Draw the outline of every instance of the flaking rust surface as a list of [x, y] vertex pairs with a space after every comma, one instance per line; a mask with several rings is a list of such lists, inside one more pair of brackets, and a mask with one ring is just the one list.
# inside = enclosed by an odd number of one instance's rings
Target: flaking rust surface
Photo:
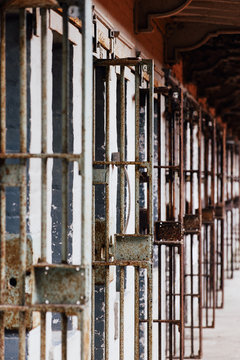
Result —
[[[20, 240], [18, 236], [19, 235], [9, 234], [6, 237], [6, 289], [5, 304], [12, 305], [23, 305], [20, 300], [19, 289], [19, 282], [21, 266], [20, 263]], [[26, 270], [27, 268], [26, 277], [26, 290], [29, 292], [25, 294], [25, 305], [30, 305], [31, 301], [30, 288], [31, 290], [30, 277], [30, 268], [32, 264], [32, 242], [30, 238], [31, 237], [27, 237], [27, 245]], [[5, 327], [10, 330], [17, 330], [19, 326], [19, 313], [11, 311], [6, 311], [5, 322]], [[26, 314], [26, 323], [27, 329], [31, 329], [33, 325], [31, 313], [30, 312]], [[12, 279], [12, 286], [10, 283], [10, 279]]]

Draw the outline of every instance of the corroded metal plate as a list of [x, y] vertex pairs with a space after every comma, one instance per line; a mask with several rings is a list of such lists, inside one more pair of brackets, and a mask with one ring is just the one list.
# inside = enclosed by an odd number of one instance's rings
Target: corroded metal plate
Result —
[[115, 259], [118, 260], [141, 261], [151, 261], [152, 255], [152, 237], [149, 235], [124, 234], [116, 234], [115, 237]]
[[61, 304], [66, 305], [82, 305], [85, 301], [85, 269], [75, 265], [61, 264], [38, 264], [33, 266], [32, 272], [33, 280], [33, 286], [32, 303], [33, 305], [42, 304], [57, 305]]

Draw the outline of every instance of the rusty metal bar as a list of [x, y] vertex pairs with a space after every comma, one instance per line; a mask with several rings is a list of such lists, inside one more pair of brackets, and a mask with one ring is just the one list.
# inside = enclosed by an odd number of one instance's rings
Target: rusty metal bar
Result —
[[41, 360], [45, 360], [46, 358], [46, 314], [45, 312], [41, 312], [41, 335], [40, 333], [41, 347], [40, 351], [41, 353]]
[[[123, 65], [120, 68], [120, 161], [125, 161], [125, 107], [126, 109], [125, 100], [125, 69]], [[120, 339], [119, 343], [120, 351], [120, 359], [124, 359], [124, 267], [121, 266], [120, 269]], [[125, 230], [125, 170], [123, 166], [120, 169], [120, 233], [124, 234]]]
[[[184, 119], [183, 110], [183, 89], [181, 89], [180, 111], [179, 126], [179, 159], [180, 165], [179, 163], [180, 168], [179, 175], [180, 179], [179, 192], [179, 221], [183, 224], [184, 204], [184, 185], [183, 170], [184, 166], [183, 155], [183, 123]], [[180, 359], [183, 359], [184, 355], [184, 243], [180, 248]]]
[[[92, 278], [91, 301], [91, 355], [91, 360], [95, 360], [95, 292], [96, 272], [94, 266], [92, 266]], [[96, 104], [96, 86], [93, 87], [92, 108], [93, 108], [92, 113], [92, 162], [96, 161], [95, 160], [96, 154], [95, 148], [96, 138], [95, 130], [96, 126], [96, 116], [95, 112]], [[96, 259], [95, 253], [96, 245], [95, 219], [95, 197], [96, 195], [95, 188], [92, 184], [92, 250], [92, 263], [94, 263]], [[96, 83], [96, 79], [95, 72], [93, 72], [93, 83], [95, 84]]]
[[119, 341], [120, 347], [120, 359], [124, 359], [124, 274], [124, 267], [121, 266], [120, 269], [120, 343]]
[[[157, 101], [157, 114], [156, 118], [157, 124], [157, 138], [158, 154], [157, 185], [158, 206], [157, 213], [157, 220], [160, 221], [161, 219], [161, 184], [162, 178], [161, 174], [162, 172], [160, 168], [162, 164], [161, 149], [162, 142], [161, 141], [162, 128], [161, 124], [162, 120], [161, 115], [161, 94], [158, 94]], [[162, 291], [161, 287], [162, 281], [162, 255], [161, 246], [158, 246], [158, 319], [162, 319]], [[160, 322], [158, 328], [158, 356], [160, 360], [162, 357], [162, 327]]]
[[[48, 86], [47, 75], [47, 9], [41, 9], [41, 101], [42, 111], [41, 115], [42, 119], [42, 127], [41, 131], [42, 137], [42, 154], [47, 153], [47, 90]], [[42, 174], [41, 178], [42, 186], [41, 192], [42, 196], [41, 207], [41, 258], [43, 262], [46, 262], [46, 253], [47, 243], [46, 245], [47, 237], [47, 215], [46, 211], [47, 207], [47, 159], [42, 159]]]
[[[106, 161], [110, 161], [110, 84], [111, 70], [109, 66], [106, 70], [106, 141]], [[105, 360], [109, 360], [109, 280], [109, 267], [106, 267], [105, 290]], [[110, 231], [109, 227], [110, 205], [110, 192], [109, 183], [106, 186], [106, 210], [105, 227], [106, 231], [105, 240], [105, 260], [109, 262], [109, 241]], [[107, 178], [109, 174], [109, 167], [107, 167]]]
[[[121, 111], [120, 128], [120, 161], [125, 161], [125, 83], [124, 70], [124, 66], [121, 66], [120, 85], [120, 107]], [[125, 222], [125, 176], [124, 169], [122, 166], [120, 169], [120, 232], [124, 234]], [[121, 349], [121, 344], [120, 347]]]
[[[48, 86], [47, 75], [47, 9], [41, 9], [41, 105], [42, 109], [41, 118], [42, 118], [41, 125], [42, 126], [41, 131], [42, 153], [47, 153], [47, 90]], [[47, 159], [42, 159], [41, 170], [41, 182], [42, 186], [41, 191], [41, 260], [46, 263], [47, 257]], [[41, 345], [41, 360], [46, 360], [46, 313], [42, 311], [41, 316], [41, 339], [40, 337]]]
[[199, 316], [198, 320], [199, 332], [199, 357], [203, 356], [202, 355], [202, 231], [201, 233], [202, 225], [202, 188], [201, 190], [202, 185], [202, 181], [201, 177], [202, 171], [202, 109], [203, 108], [199, 107], [198, 126], [198, 168], [199, 172], [198, 177], [198, 205], [199, 209], [198, 209], [200, 217], [200, 230], [198, 236], [198, 257], [199, 255], [198, 264], [198, 272], [199, 278], [198, 277], [199, 308]]
[[[1, 136], [0, 140], [1, 142], [1, 152], [4, 153], [6, 152], [6, 29], [5, 12], [1, 9], [1, 54], [0, 73], [1, 91], [0, 96], [1, 108], [0, 112], [1, 120]], [[0, 216], [1, 220], [0, 227], [0, 250], [1, 254], [0, 261], [0, 303], [4, 304], [5, 299], [6, 273], [5, 269], [6, 263], [6, 240], [5, 236], [6, 228], [6, 196], [4, 187], [1, 187], [0, 192]], [[4, 312], [0, 312], [0, 360], [4, 360], [5, 356], [5, 316]]]
[[119, 166], [127, 165], [125, 166], [131, 165], [138, 166], [143, 168], [147, 168], [149, 167], [149, 163], [148, 162], [132, 161], [94, 161], [93, 165], [104, 165], [108, 166], [112, 165]]
[[[61, 111], [62, 125], [61, 139], [62, 145], [62, 152], [67, 153], [68, 151], [68, 127], [69, 105], [69, 48], [68, 31], [69, 33], [68, 24], [68, 8], [67, 4], [63, 4], [62, 7], [63, 12], [62, 19], [62, 27], [63, 31], [62, 42], [62, 107]], [[62, 162], [62, 185], [61, 189], [62, 195], [62, 202], [61, 235], [62, 241], [61, 252], [62, 262], [66, 263], [68, 259], [68, 182], [68, 162], [64, 159]], [[62, 336], [62, 360], [67, 360], [67, 317], [64, 313], [61, 314]]]
[[[19, 11], [20, 21], [20, 95], [20, 152], [27, 153], [27, 49], [26, 36], [27, 32], [26, 21], [26, 12], [24, 8]], [[19, 292], [21, 304], [25, 305], [25, 284], [26, 262], [26, 214], [27, 190], [26, 167], [21, 175], [20, 198], [20, 270], [21, 268]], [[19, 360], [25, 360], [26, 352], [25, 344], [26, 338], [26, 330], [25, 313], [20, 311], [19, 316]], [[22, 165], [26, 166], [26, 160], [22, 160]]]
[[134, 328], [134, 358], [135, 360], [139, 360], [140, 353], [139, 344], [139, 304], [140, 306], [139, 299], [139, 289], [140, 291], [139, 284], [139, 267], [135, 267], [135, 305], [134, 303], [135, 309]]
[[103, 59], [95, 60], [95, 64], [98, 66], [105, 66], [103, 67], [110, 66], [137, 66], [142, 63], [144, 64], [144, 60], [140, 58], [121, 58], [119, 59]]
[[[154, 84], [154, 65], [152, 61], [148, 66], [148, 73], [150, 76], [149, 86], [148, 105], [148, 124], [149, 122], [148, 131], [148, 157], [149, 165], [148, 174], [149, 178], [148, 189], [148, 213], [149, 233], [153, 236], [153, 147], [154, 125], [153, 120], [154, 122], [153, 106], [154, 108], [153, 100], [154, 92], [153, 94], [154, 88], [153, 90]], [[153, 285], [152, 272], [152, 265], [150, 262], [147, 274], [148, 278], [148, 323], [148, 360], [152, 360], [152, 355], [153, 357], [152, 350], [153, 352], [152, 345], [152, 338], [153, 334], [152, 321], [152, 310], [153, 312], [152, 303], [153, 299], [152, 298]]]
[[[136, 64], [135, 71], [135, 162], [139, 162], [140, 158], [139, 157], [139, 136], [140, 132], [139, 131], [140, 109], [140, 94], [139, 90], [140, 86], [140, 66]], [[134, 355], [135, 360], [139, 359], [140, 352], [139, 345], [139, 308], [140, 304], [139, 293], [139, 268], [135, 268], [135, 319], [134, 342]], [[135, 165], [135, 233], [139, 235], [139, 210], [140, 212], [139, 203], [139, 189], [140, 191], [139, 182], [139, 167]]]
[[39, 154], [33, 153], [4, 153], [6, 154], [0, 153], [0, 159], [29, 159], [33, 158], [46, 159], [50, 158], [55, 159], [64, 159], [70, 161], [77, 161], [79, 162], [81, 158], [81, 154], [57, 153], [48, 154], [40, 153]]
[[[62, 49], [62, 152], [67, 154], [68, 150], [68, 130], [69, 96], [69, 51], [68, 28], [68, 7], [65, 5], [63, 5], [63, 16], [62, 20], [63, 26]], [[68, 164], [66, 160], [62, 160], [62, 261], [65, 262], [67, 261], [68, 247], [67, 241], [68, 235], [68, 178]]]
[[[135, 68], [135, 162], [139, 162], [140, 158], [139, 157], [139, 127], [140, 107], [140, 95], [139, 91], [140, 85], [140, 67], [138, 64]], [[135, 233], [139, 234], [139, 170], [138, 166], [135, 166]]]
[[4, 10], [1, 10], [1, 63], [0, 67], [1, 85], [1, 92], [0, 96], [1, 102], [1, 136], [1, 153], [5, 154], [6, 150], [6, 23], [5, 14]]

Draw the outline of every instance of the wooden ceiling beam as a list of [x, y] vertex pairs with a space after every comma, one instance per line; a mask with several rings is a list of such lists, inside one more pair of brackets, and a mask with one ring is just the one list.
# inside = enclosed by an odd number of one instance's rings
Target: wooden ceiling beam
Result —
[[163, 18], [172, 16], [177, 14], [189, 5], [193, 1], [191, 0], [150, 0], [135, 0], [134, 9], [134, 17], [135, 29], [136, 33], [143, 32], [151, 32], [153, 28], [151, 22], [152, 18]]
[[180, 52], [189, 51], [196, 49], [203, 45], [212, 37], [216, 37], [222, 34], [240, 34], [240, 24], [237, 26], [228, 25], [212, 24], [200, 22], [199, 23], [193, 22], [174, 22], [166, 24], [165, 49], [165, 62], [171, 65], [175, 64], [178, 60], [178, 56]]

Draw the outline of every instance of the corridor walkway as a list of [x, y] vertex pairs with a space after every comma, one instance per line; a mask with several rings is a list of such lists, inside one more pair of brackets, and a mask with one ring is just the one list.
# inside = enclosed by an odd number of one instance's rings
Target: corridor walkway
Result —
[[218, 310], [216, 312], [216, 325], [215, 329], [203, 329], [203, 360], [240, 360], [240, 271], [234, 271], [234, 279], [230, 280], [225, 280], [225, 304], [224, 309]]

